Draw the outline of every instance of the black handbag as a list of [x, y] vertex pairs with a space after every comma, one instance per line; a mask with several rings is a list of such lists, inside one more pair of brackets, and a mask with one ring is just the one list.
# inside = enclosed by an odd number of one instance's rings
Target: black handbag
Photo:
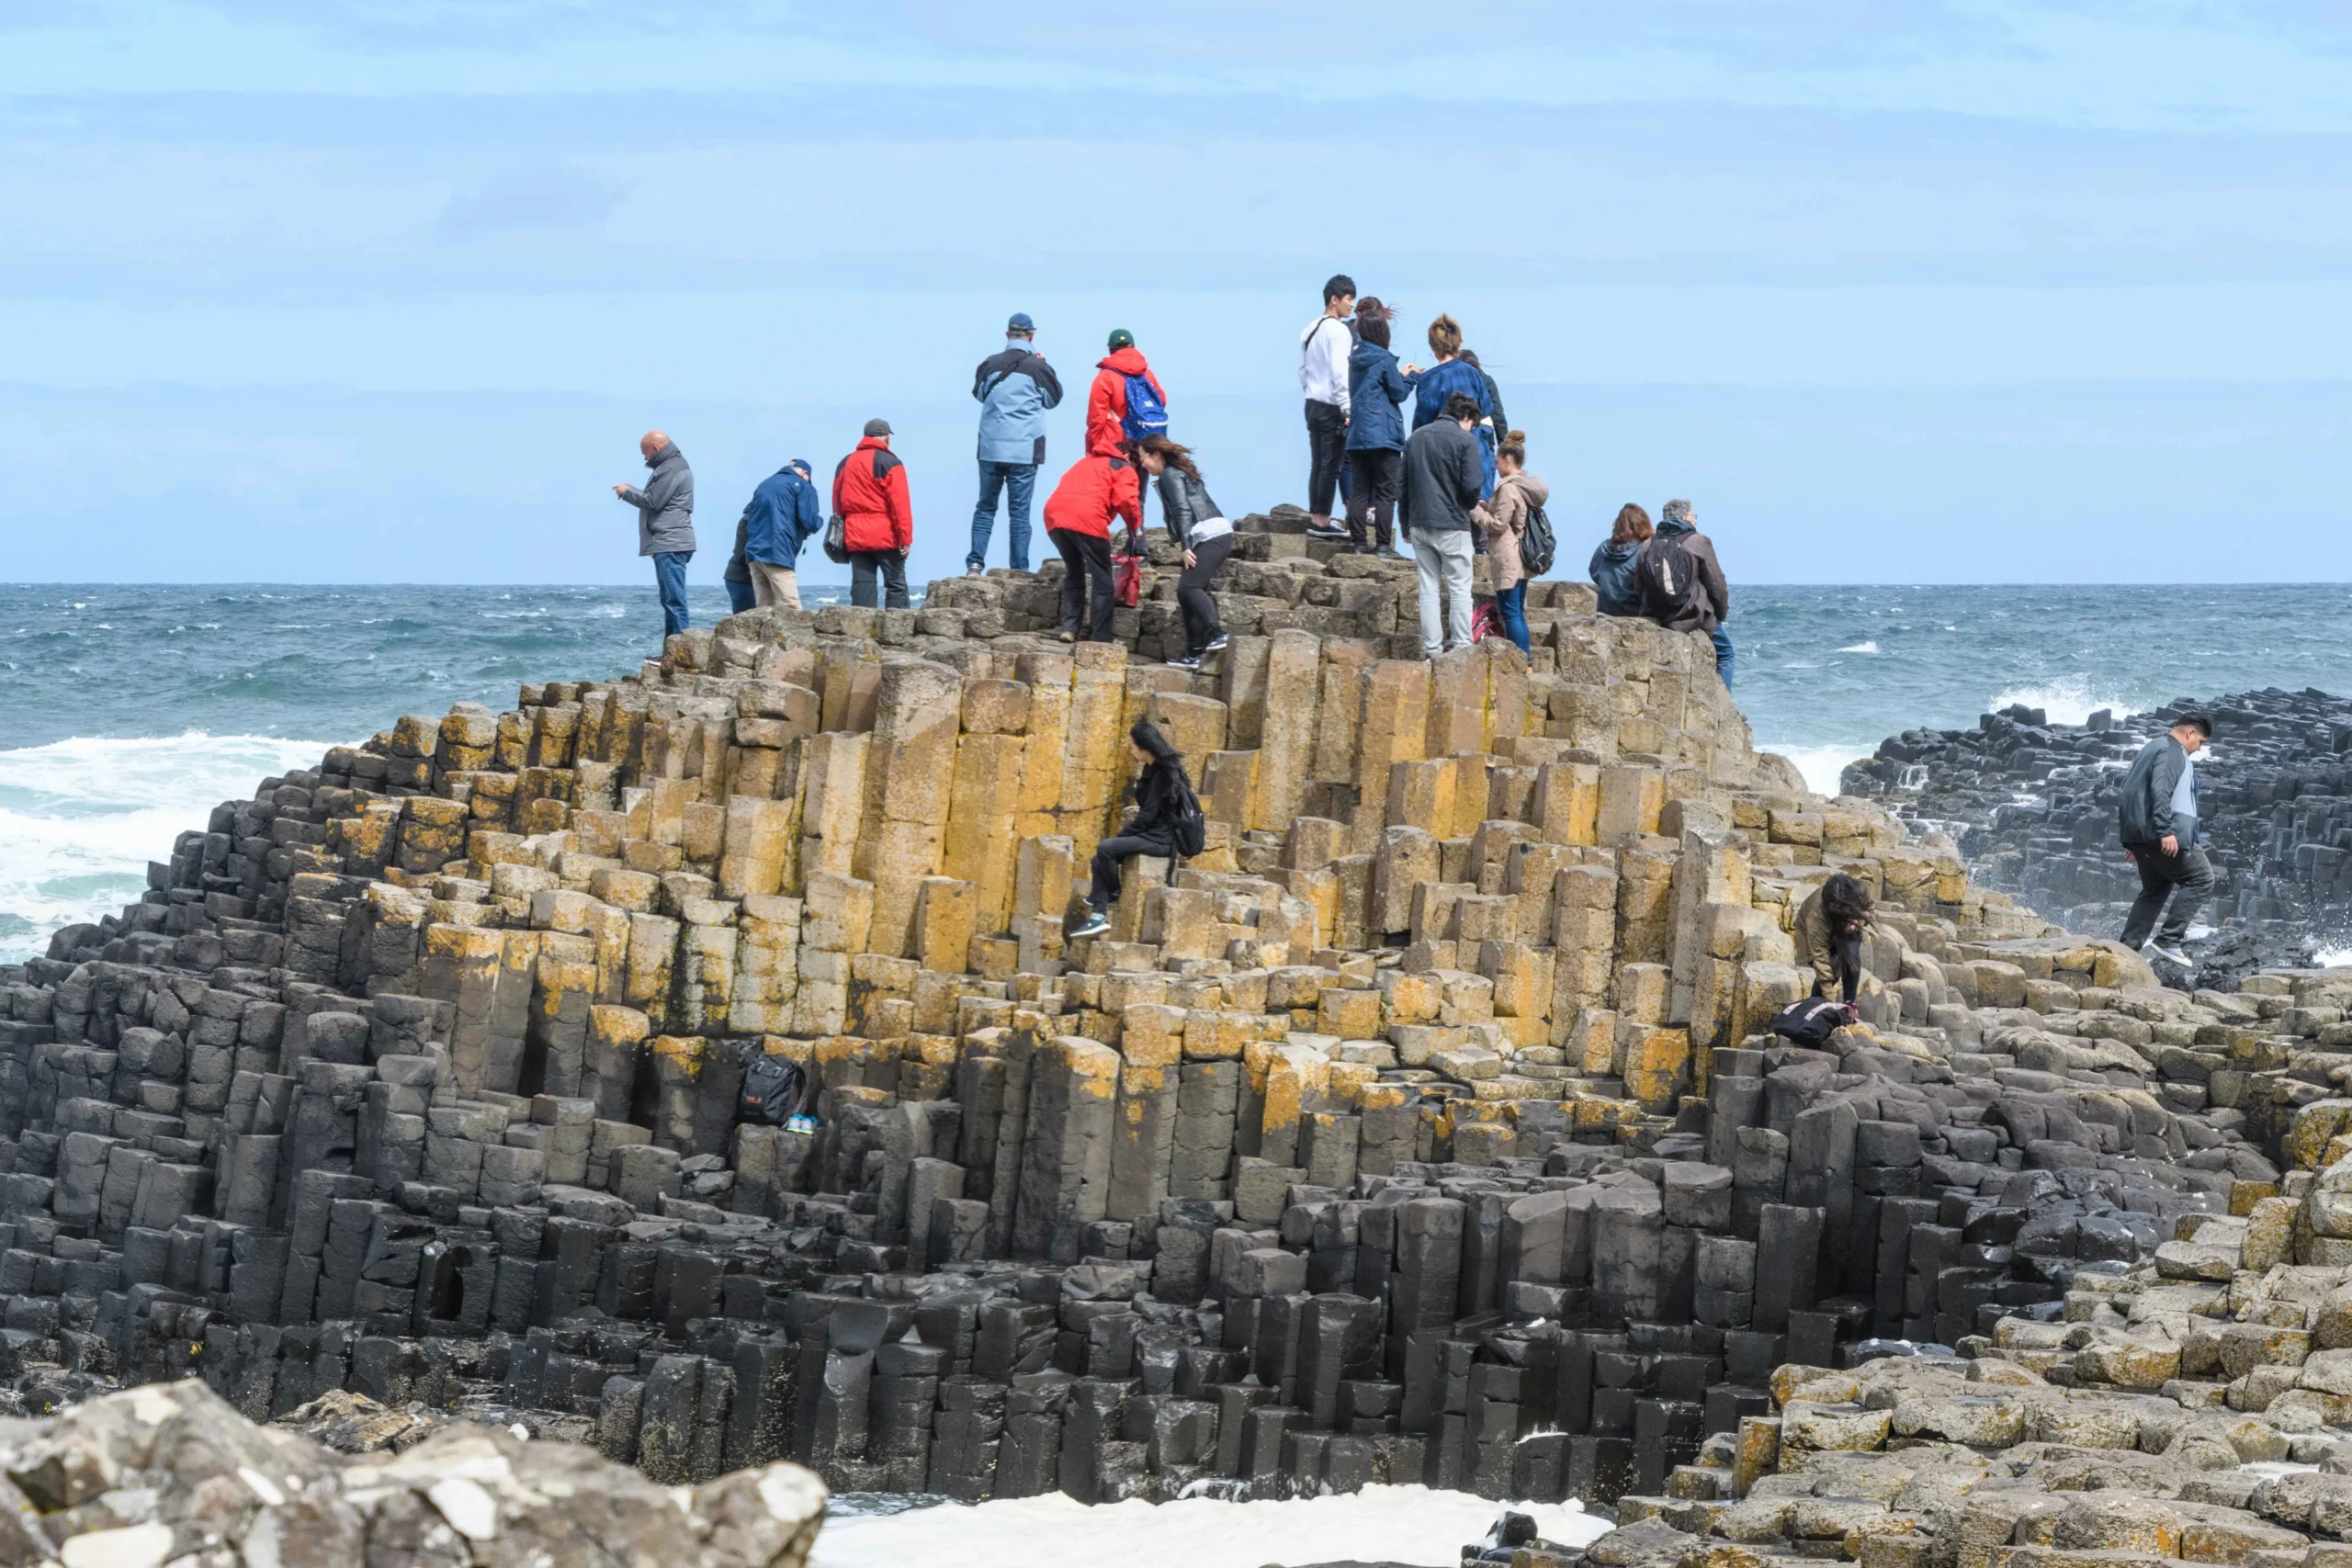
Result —
[[850, 555], [845, 539], [845, 519], [837, 512], [828, 518], [823, 536], [822, 547], [826, 557], [837, 565], [849, 564]]

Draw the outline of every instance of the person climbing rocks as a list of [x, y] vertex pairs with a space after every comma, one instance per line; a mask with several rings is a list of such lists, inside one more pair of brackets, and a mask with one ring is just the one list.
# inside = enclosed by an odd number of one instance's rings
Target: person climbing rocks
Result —
[[900, 609], [910, 607], [905, 568], [912, 539], [911, 509], [905, 467], [889, 446], [893, 430], [886, 419], [868, 420], [858, 446], [837, 467], [832, 484], [833, 511], [844, 520], [843, 542], [852, 560], [852, 604], [860, 607], [877, 607], [876, 576], [887, 594], [879, 607]]
[[684, 573], [697, 545], [692, 523], [694, 487], [692, 470], [678, 447], [665, 434], [656, 429], [640, 437], [639, 451], [650, 476], [643, 489], [628, 484], [614, 484], [613, 492], [639, 511], [640, 556], [652, 558], [656, 574], [657, 591], [664, 616], [664, 638], [686, 629], [690, 622]]
[[1359, 300], [1356, 311], [1356, 344], [1350, 355], [1351, 412], [1344, 440], [1351, 483], [1347, 513], [1347, 533], [1354, 553], [1390, 553], [1395, 547], [1394, 525], [1407, 434], [1400, 408], [1420, 377], [1420, 370], [1408, 363], [1401, 367], [1390, 345], [1394, 311], [1374, 297]]
[[1046, 452], [1045, 412], [1058, 406], [1064, 390], [1050, 365], [1035, 349], [1035, 323], [1027, 313], [1016, 313], [1008, 320], [1004, 347], [982, 361], [976, 371], [972, 396], [981, 403], [978, 455], [979, 486], [967, 564], [967, 576], [982, 575], [1001, 494], [1004, 495], [1010, 564], [1014, 570], [1028, 571], [1033, 491]]
[[1498, 450], [1499, 477], [1492, 497], [1474, 509], [1474, 517], [1488, 541], [1497, 612], [1504, 632], [1532, 663], [1531, 640], [1525, 615], [1525, 599], [1528, 579], [1521, 548], [1532, 513], [1549, 501], [1549, 489], [1542, 479], [1525, 471], [1526, 451], [1524, 432], [1510, 432]]
[[797, 560], [807, 540], [820, 535], [825, 525], [807, 458], [795, 458], [757, 486], [743, 515], [742, 552], [758, 607], [802, 608], [797, 586]]
[[1114, 592], [1110, 524], [1122, 519], [1133, 536], [1141, 531], [1140, 481], [1135, 466], [1124, 457], [1089, 453], [1068, 469], [1043, 508], [1047, 536], [1067, 567], [1060, 590], [1061, 636], [1065, 641], [1113, 641]]
[[1871, 896], [1856, 876], [1841, 872], [1831, 875], [1803, 902], [1797, 914], [1793, 933], [1800, 961], [1811, 968], [1815, 976], [1811, 995], [1819, 998], [1834, 995], [1849, 1007], [1857, 1000], [1860, 976], [1860, 944], [1862, 934], [1875, 923]]
[[1308, 491], [1309, 536], [1328, 538], [1346, 537], [1347, 530], [1333, 520], [1332, 507], [1345, 457], [1351, 397], [1350, 362], [1355, 338], [1346, 322], [1357, 306], [1355, 283], [1346, 274], [1330, 276], [1323, 288], [1323, 311], [1301, 333], [1299, 378], [1304, 399], [1310, 459]]
[[1068, 935], [1072, 938], [1098, 935], [1108, 929], [1108, 912], [1122, 893], [1124, 863], [1141, 854], [1173, 860], [1179, 853], [1185, 815], [1198, 809], [1180, 753], [1150, 720], [1143, 718], [1131, 727], [1129, 743], [1141, 770], [1130, 788], [1136, 809], [1116, 835], [1100, 841], [1092, 856], [1088, 916]]
[[2193, 759], [2210, 740], [2213, 725], [2205, 714], [2190, 711], [2142, 748], [2127, 773], [2118, 799], [2120, 845], [2138, 871], [2142, 889], [2132, 907], [2120, 939], [2123, 944], [2186, 968], [2194, 963], [2183, 948], [2189, 924], [2215, 886], [2216, 874], [2199, 842], [2197, 773]]
[[1711, 539], [1695, 530], [1695, 509], [1688, 499], [1668, 500], [1653, 536], [1641, 548], [1636, 558], [1642, 614], [1670, 631], [1706, 631], [1714, 646], [1720, 677], [1727, 691], [1732, 685], [1736, 653], [1723, 626], [1729, 610], [1727, 584]]
[[1642, 546], [1654, 536], [1654, 527], [1645, 508], [1629, 502], [1620, 509], [1609, 537], [1597, 547], [1589, 565], [1589, 575], [1596, 589], [1598, 614], [1623, 617], [1639, 617], [1643, 613], [1636, 562]]
[[1185, 565], [1178, 584], [1178, 604], [1187, 637], [1184, 655], [1169, 662], [1186, 668], [1197, 668], [1204, 655], [1228, 646], [1213, 593], [1216, 578], [1237, 542], [1231, 524], [1208, 494], [1190, 449], [1161, 436], [1151, 436], [1139, 445], [1136, 460], [1144, 474], [1152, 478], [1160, 499], [1163, 522], [1171, 541], [1183, 550]]
[[1407, 444], [1403, 462], [1403, 525], [1419, 569], [1419, 622], [1425, 654], [1429, 659], [1472, 643], [1472, 510], [1481, 500], [1483, 464], [1473, 427], [1480, 416], [1478, 405], [1467, 393], [1456, 392], [1446, 404], [1446, 417], [1417, 429]]

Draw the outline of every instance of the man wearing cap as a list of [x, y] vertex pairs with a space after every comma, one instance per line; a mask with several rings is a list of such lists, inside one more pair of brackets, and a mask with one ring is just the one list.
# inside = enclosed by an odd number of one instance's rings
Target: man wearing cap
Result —
[[911, 511], [905, 467], [890, 449], [891, 425], [878, 418], [867, 421], [859, 446], [837, 466], [832, 487], [832, 506], [844, 522], [844, 542], [853, 567], [853, 605], [876, 608], [876, 573], [880, 576], [888, 595], [880, 608], [910, 608], [904, 564], [912, 540]]
[[802, 608], [797, 588], [797, 558], [808, 538], [820, 532], [824, 524], [806, 458], [796, 458], [758, 486], [744, 513], [741, 550], [757, 607]]
[[982, 575], [1001, 492], [1005, 492], [1011, 567], [1028, 571], [1032, 502], [1036, 476], [1046, 454], [1044, 413], [1058, 405], [1063, 394], [1057, 377], [1045, 359], [1034, 351], [1035, 324], [1025, 312], [1009, 318], [1004, 349], [982, 361], [977, 369], [972, 394], [982, 405], [978, 434], [979, 489], [967, 562], [967, 575]]
[[1130, 333], [1123, 329], [1110, 333], [1106, 356], [1098, 362], [1098, 373], [1090, 389], [1086, 422], [1086, 455], [1101, 457], [1123, 457], [1128, 437], [1124, 427], [1130, 412], [1128, 378], [1140, 378], [1165, 409], [1165, 395]]

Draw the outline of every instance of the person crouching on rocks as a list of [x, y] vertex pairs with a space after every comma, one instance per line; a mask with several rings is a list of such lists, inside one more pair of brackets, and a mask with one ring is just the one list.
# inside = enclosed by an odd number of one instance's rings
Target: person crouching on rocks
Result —
[[1228, 646], [1213, 593], [1216, 577], [1237, 541], [1231, 524], [1209, 496], [1190, 449], [1163, 436], [1152, 435], [1138, 444], [1137, 463], [1143, 473], [1153, 478], [1161, 503], [1162, 517], [1170, 540], [1183, 549], [1185, 568], [1179, 580], [1178, 599], [1187, 640], [1186, 653], [1170, 663], [1196, 669], [1204, 655]]
[[1506, 633], [1532, 665], [1531, 640], [1524, 612], [1527, 578], [1520, 547], [1531, 513], [1549, 501], [1548, 488], [1542, 479], [1525, 471], [1525, 434], [1521, 431], [1510, 431], [1498, 451], [1498, 479], [1493, 498], [1474, 509], [1474, 519], [1482, 525], [1488, 541], [1498, 615]]
[[1136, 467], [1125, 457], [1089, 453], [1067, 470], [1043, 509], [1046, 530], [1066, 565], [1060, 597], [1060, 635], [1065, 641], [1113, 641], [1114, 592], [1110, 525], [1114, 519], [1124, 520], [1132, 536], [1140, 536], [1141, 498]]
[[1815, 976], [1812, 996], [1818, 998], [1839, 992], [1839, 999], [1850, 1007], [1856, 1001], [1860, 979], [1860, 943], [1863, 931], [1873, 923], [1872, 899], [1859, 880], [1848, 873], [1834, 874], [1803, 903], [1797, 915], [1794, 934], [1801, 960], [1810, 965]]
[[1136, 809], [1116, 836], [1102, 840], [1092, 855], [1088, 917], [1069, 937], [1095, 936], [1108, 929], [1108, 910], [1121, 895], [1123, 863], [1140, 854], [1172, 859], [1178, 854], [1177, 829], [1184, 798], [1191, 787], [1178, 751], [1148, 719], [1139, 720], [1130, 730], [1131, 745], [1142, 769], [1131, 788]]
[[1649, 513], [1640, 504], [1629, 502], [1621, 508], [1609, 538], [1597, 547], [1589, 565], [1589, 575], [1596, 589], [1598, 614], [1630, 618], [1643, 615], [1637, 560], [1641, 547], [1655, 535]]
[[[2193, 758], [2209, 741], [2212, 725], [2205, 714], [2187, 713], [2141, 750], [2126, 775], [2118, 802], [2121, 846], [2138, 871], [2142, 891], [2132, 906], [2120, 940], [2124, 944], [2187, 968], [2192, 962], [2182, 947], [2192, 918], [2214, 888], [2215, 874], [2198, 840], [2198, 792]], [[2161, 931], [2156, 930], [2159, 913], [2165, 915]]]

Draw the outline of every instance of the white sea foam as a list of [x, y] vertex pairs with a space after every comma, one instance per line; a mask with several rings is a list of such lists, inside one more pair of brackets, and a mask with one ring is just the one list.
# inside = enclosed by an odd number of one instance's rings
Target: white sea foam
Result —
[[2130, 717], [2142, 710], [2109, 694], [2096, 692], [2085, 682], [2067, 678], [2052, 683], [2006, 690], [1990, 698], [1985, 711], [1998, 712], [2015, 705], [2044, 710], [2050, 723], [2080, 725], [2100, 708], [2109, 709], [2116, 719]]
[[1792, 745], [1758, 740], [1755, 749], [1781, 755], [1796, 765], [1811, 792], [1830, 797], [1838, 795], [1840, 778], [1845, 766], [1874, 754], [1877, 743], [1815, 745]]
[[2320, 949], [2312, 953], [2312, 963], [2314, 967], [2330, 968], [2352, 966], [2352, 947], [2338, 946]]
[[1578, 1546], [1596, 1540], [1611, 1527], [1575, 1506], [1489, 1502], [1470, 1494], [1408, 1486], [1372, 1486], [1353, 1495], [1281, 1501], [1234, 1502], [1198, 1497], [1156, 1506], [1137, 1501], [1087, 1506], [1061, 1494], [967, 1506], [947, 1504], [895, 1514], [833, 1518], [822, 1528], [811, 1568], [899, 1568], [905, 1564], [954, 1563], [959, 1568], [1261, 1568], [1266, 1563], [1349, 1561], [1451, 1563], [1464, 1543], [1483, 1538], [1502, 1508], [1531, 1514], [1544, 1538]]
[[166, 857], [178, 832], [205, 827], [213, 806], [225, 799], [249, 796], [263, 777], [316, 764], [333, 742], [191, 733], [170, 739], [76, 739], [0, 752], [0, 959], [16, 961], [44, 952], [50, 933], [67, 924], [96, 919], [139, 898], [149, 861]]
[[1839, 648], [1837, 651], [1843, 653], [1876, 655], [1882, 651], [1875, 640], [1866, 640], [1857, 644]]

